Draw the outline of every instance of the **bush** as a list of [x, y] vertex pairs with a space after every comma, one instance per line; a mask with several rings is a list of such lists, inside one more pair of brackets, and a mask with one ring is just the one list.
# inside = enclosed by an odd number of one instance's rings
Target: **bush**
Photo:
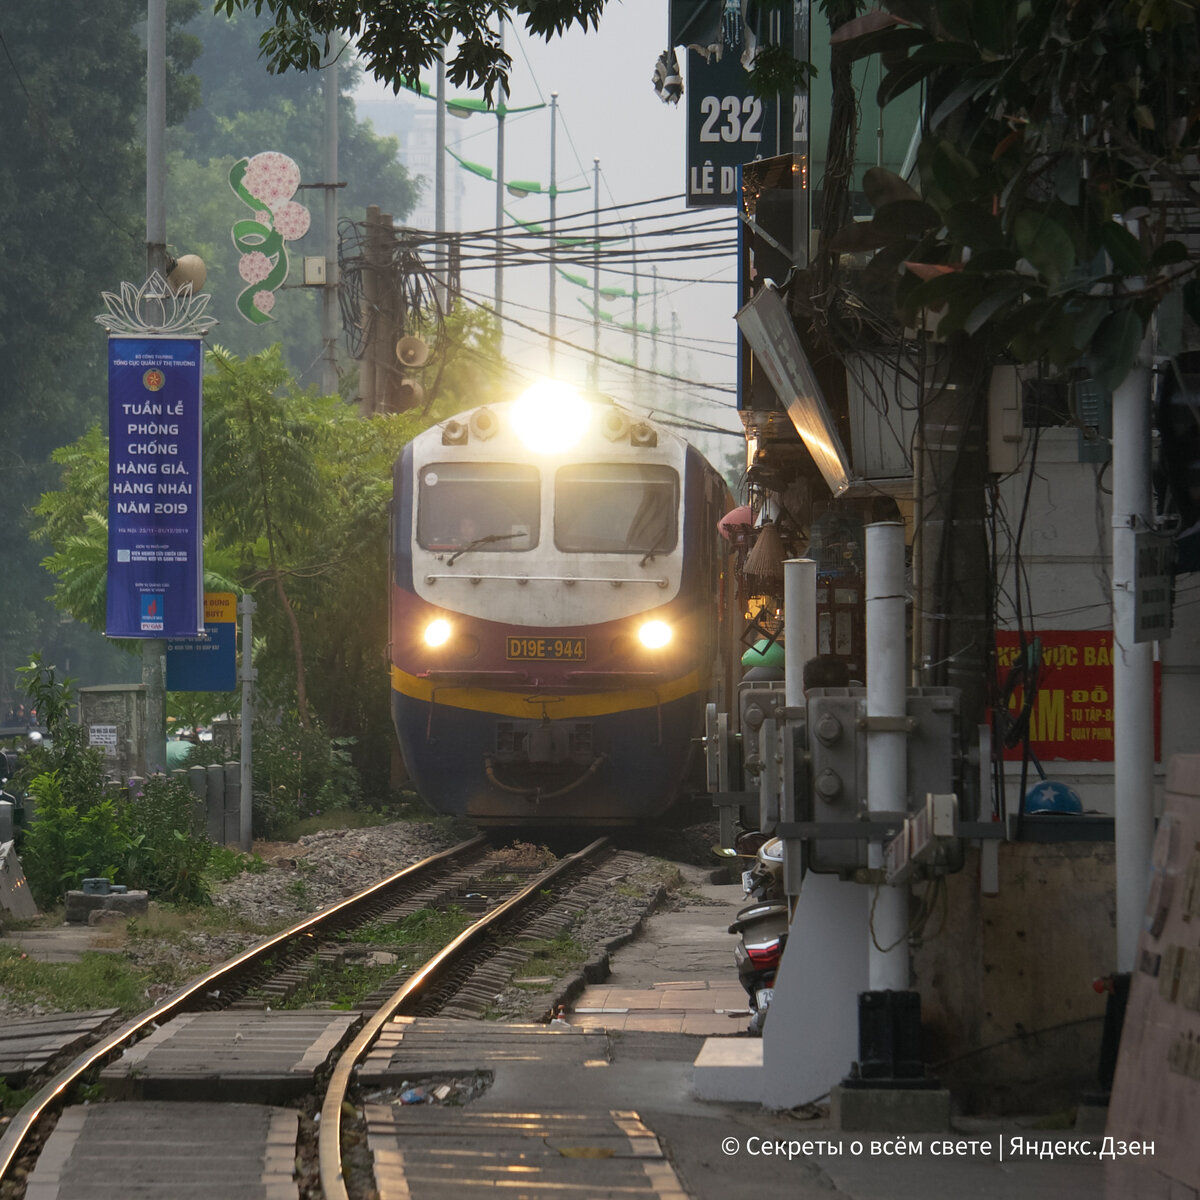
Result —
[[[256, 722], [253, 733], [252, 802], [253, 835], [258, 838], [275, 839], [285, 837], [297, 822], [333, 809], [353, 807], [362, 800], [361, 784], [349, 752], [353, 740], [333, 738], [317, 724], [306, 730], [290, 719]], [[189, 756], [189, 765], [205, 765], [225, 760], [223, 752], [212, 743], [200, 743]]]
[[98, 790], [76, 804], [68, 801], [63, 771], [48, 771], [30, 781], [29, 790], [36, 803], [37, 819], [27, 831], [23, 844], [22, 865], [36, 903], [43, 909], [57, 904], [65, 891], [78, 888], [84, 878], [99, 876], [117, 879], [132, 845], [127, 825], [123, 820], [117, 799]]
[[213, 846], [207, 837], [202, 804], [185, 781], [161, 776], [151, 777], [128, 803], [128, 818], [136, 832], [131, 839], [130, 852], [123, 881], [162, 899], [180, 903], [209, 903], [210, 897], [204, 874], [212, 857]]
[[35, 818], [24, 836], [21, 861], [35, 901], [43, 909], [57, 904], [65, 891], [78, 888], [84, 878], [104, 876], [116, 883], [148, 891], [153, 897], [182, 902], [205, 902], [209, 896], [202, 876], [212, 851], [197, 800], [185, 782], [154, 776], [135, 797], [105, 781], [103, 755], [86, 745], [86, 732], [70, 722], [70, 680], [57, 680], [54, 667], [44, 665], [36, 654], [30, 666], [21, 670], [24, 689], [48, 727], [50, 741], [24, 755], [22, 770], [32, 774], [27, 787], [35, 803]]

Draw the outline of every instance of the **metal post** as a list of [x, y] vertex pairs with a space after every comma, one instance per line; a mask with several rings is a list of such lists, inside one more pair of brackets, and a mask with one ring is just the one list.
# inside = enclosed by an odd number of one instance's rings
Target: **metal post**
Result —
[[[165, 207], [166, 175], [164, 151], [166, 86], [166, 0], [147, 0], [147, 99], [146, 212], [147, 276], [157, 271], [165, 277], [167, 260]], [[166, 771], [166, 697], [165, 676], [166, 640], [154, 638], [142, 640], [141, 678], [146, 690], [145, 760], [149, 775]]]
[[[887, 521], [866, 526], [866, 562], [867, 722], [880, 719], [893, 721], [906, 716], [905, 595], [904, 524]], [[907, 990], [909, 985], [907, 887], [880, 885], [872, 903], [868, 948], [870, 990]], [[867, 797], [869, 814], [894, 814], [906, 811], [907, 734], [901, 730], [869, 728], [867, 736]], [[883, 847], [875, 842], [870, 846], [868, 865], [875, 870], [883, 867]]]
[[591, 371], [591, 387], [598, 390], [599, 384], [599, 346], [600, 342], [599, 307], [599, 159], [595, 157], [593, 190], [594, 194], [594, 233], [593, 256], [593, 355]]
[[435, 288], [442, 309], [448, 306], [448, 292], [446, 274], [447, 255], [445, 241], [445, 143], [446, 139], [445, 122], [446, 115], [445, 92], [445, 50], [443, 46], [439, 51], [436, 76], [435, 157], [435, 244], [434, 266]]
[[[505, 105], [508, 95], [507, 88], [502, 84], [500, 88], [497, 109], [497, 148], [495, 222], [497, 242], [494, 281], [494, 307], [497, 318], [498, 349], [502, 346], [503, 324], [501, 320], [503, 309], [503, 251], [501, 230], [504, 220], [505, 152]], [[504, 48], [505, 17], [501, 13], [498, 18], [498, 42], [500, 49]]]
[[785, 661], [785, 703], [789, 708], [804, 705], [803, 664], [816, 655], [816, 562], [810, 558], [784, 560], [784, 639]]
[[638, 300], [637, 246], [636, 237], [636, 222], [632, 226], [631, 244], [632, 254], [632, 359], [634, 369], [631, 384], [633, 396], [636, 402], [639, 390], [638, 368], [639, 364]]
[[[655, 263], [652, 269], [653, 281], [651, 329], [651, 370], [656, 377], [658, 369], [658, 340], [659, 336], [658, 319], [658, 267]], [[655, 380], [655, 388], [657, 391], [657, 380]]]
[[1151, 483], [1150, 346], [1147, 340], [1136, 364], [1113, 395], [1112, 591], [1114, 631], [1113, 681], [1117, 971], [1132, 972], [1150, 878], [1154, 832], [1153, 643], [1135, 641], [1134, 608], [1136, 582], [1135, 533], [1153, 528]]
[[157, 270], [164, 274], [167, 259], [166, 250], [165, 206], [166, 177], [164, 151], [165, 133], [166, 71], [166, 0], [148, 0], [147, 15], [147, 109], [146, 188], [147, 274]]
[[325, 282], [322, 291], [322, 338], [323, 344], [322, 389], [326, 395], [336, 394], [338, 387], [336, 363], [338, 311], [338, 243], [337, 226], [338, 216], [336, 183], [338, 175], [338, 88], [337, 51], [335, 47], [325, 68], [324, 85], [325, 128], [324, 203], [325, 233]]
[[556, 156], [557, 92], [552, 92], [550, 106], [551, 125], [550, 138], [549, 221], [550, 240], [549, 271], [549, 329], [548, 350], [549, 372], [553, 377], [556, 349], [556, 318], [557, 268], [556, 211], [557, 197], [556, 174]]
[[242, 851], [248, 854], [252, 848], [252, 730], [254, 707], [254, 684], [258, 672], [252, 667], [253, 615], [256, 610], [255, 600], [248, 594], [244, 594], [237, 608], [242, 618], [242, 663], [240, 674], [242, 689], [240, 764], [240, 817], [239, 844]]

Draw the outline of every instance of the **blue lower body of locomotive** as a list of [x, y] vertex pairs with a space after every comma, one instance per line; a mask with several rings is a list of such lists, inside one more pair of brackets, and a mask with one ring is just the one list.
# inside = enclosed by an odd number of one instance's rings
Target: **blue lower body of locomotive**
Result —
[[547, 717], [521, 719], [414, 698], [392, 690], [393, 717], [406, 767], [418, 794], [434, 810], [488, 826], [609, 826], [642, 823], [664, 812], [679, 795], [699, 729], [704, 697], [696, 693], [650, 706], [557, 721]]

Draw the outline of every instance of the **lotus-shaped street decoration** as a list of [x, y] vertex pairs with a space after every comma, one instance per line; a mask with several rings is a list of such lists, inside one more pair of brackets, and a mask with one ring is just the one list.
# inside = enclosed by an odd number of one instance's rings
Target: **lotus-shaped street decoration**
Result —
[[107, 311], [94, 319], [111, 333], [129, 336], [166, 335], [204, 336], [218, 321], [205, 313], [212, 296], [206, 292], [194, 297], [190, 281], [174, 292], [160, 272], [154, 270], [139, 288], [127, 282], [121, 283], [120, 293], [102, 292]]

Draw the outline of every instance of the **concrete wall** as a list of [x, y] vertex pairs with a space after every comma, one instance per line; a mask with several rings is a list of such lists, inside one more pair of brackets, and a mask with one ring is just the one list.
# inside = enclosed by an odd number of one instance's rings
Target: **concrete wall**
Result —
[[[1108, 464], [1078, 463], [1078, 433], [1073, 427], [1041, 430], [1021, 550], [1030, 592], [1024, 608], [1027, 629], [1111, 630], [1111, 468]], [[1200, 738], [1194, 713], [1200, 710], [1200, 576], [1190, 573], [1177, 579], [1173, 636], [1158, 644], [1162, 692], [1162, 764], [1174, 754], [1200, 752]], [[1087, 809], [1110, 814], [1114, 813], [1112, 763], [1046, 761], [1047, 774], [1077, 789]], [[1021, 470], [1001, 483], [1000, 492], [1009, 525], [1015, 537], [1028, 480], [1032, 430], [1026, 430]], [[999, 612], [1001, 628], [1015, 629], [1017, 576], [1012, 555], [1001, 561]], [[1010, 764], [1006, 771], [1011, 802], [1016, 802], [1021, 765]], [[1157, 772], [1156, 811], [1161, 812], [1164, 766]]]
[[926, 1057], [964, 1113], [1056, 1112], [1078, 1104], [1081, 1092], [1095, 1089], [1105, 998], [1093, 990], [1093, 981], [1111, 971], [1115, 958], [1115, 869], [1112, 843], [1085, 842], [1045, 844], [1023, 842], [1000, 844], [1000, 895], [983, 897], [979, 889], [979, 850], [970, 849], [964, 871], [946, 879], [945, 925], [932, 937], [940, 919], [936, 911], [926, 931], [928, 940], [913, 953], [914, 985], [921, 993]]

